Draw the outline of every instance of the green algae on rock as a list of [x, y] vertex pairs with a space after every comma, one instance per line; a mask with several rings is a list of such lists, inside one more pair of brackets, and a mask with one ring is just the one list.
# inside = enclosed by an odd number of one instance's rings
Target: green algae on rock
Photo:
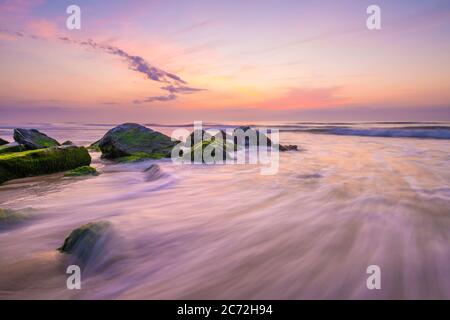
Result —
[[0, 155], [0, 183], [14, 179], [40, 175], [64, 171], [74, 169], [78, 167], [90, 165], [91, 158], [86, 148], [74, 146], [61, 146], [50, 148], [3, 154]]
[[39, 131], [35, 129], [31, 129], [15, 128], [14, 131], [14, 140], [18, 143], [23, 145], [29, 150], [41, 149], [46, 148], [58, 146], [60, 145], [56, 140]]
[[90, 166], [82, 166], [77, 168], [76, 168], [65, 173], [64, 176], [67, 177], [87, 176], [92, 175], [90, 176], [95, 176], [99, 175], [99, 174], [96, 169]]
[[26, 150], [24, 146], [17, 143], [18, 142], [13, 142], [11, 143], [10, 143], [0, 146], [0, 154], [4, 154], [7, 153], [24, 151]]
[[63, 244], [58, 250], [63, 253], [72, 254], [78, 258], [82, 262], [87, 262], [99, 240], [107, 234], [111, 227], [111, 223], [107, 221], [98, 221], [96, 222], [92, 222], [81, 226], [73, 230], [65, 240]]
[[118, 159], [121, 161], [135, 161], [145, 159], [157, 159], [170, 157], [172, 148], [180, 142], [178, 141], [172, 141], [171, 138], [161, 133], [135, 123], [125, 123], [114, 128], [108, 131], [102, 139], [97, 143], [102, 153], [102, 157], [108, 159]]

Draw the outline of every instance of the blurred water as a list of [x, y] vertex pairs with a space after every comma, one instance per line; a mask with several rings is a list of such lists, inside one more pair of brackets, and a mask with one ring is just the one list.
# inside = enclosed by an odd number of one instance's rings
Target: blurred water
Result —
[[[174, 165], [169, 160], [157, 161], [163, 173], [157, 180], [148, 179], [144, 170], [156, 161], [127, 164], [113, 164], [99, 160], [99, 153], [92, 153], [94, 164], [102, 174], [97, 177], [77, 179], [62, 178], [62, 174], [18, 180], [0, 186], [0, 207], [15, 209], [31, 208], [31, 219], [21, 226], [0, 233], [0, 298], [81, 299], [105, 298], [196, 299], [258, 299], [353, 298], [373, 299], [450, 298], [450, 140], [325, 135], [286, 131], [281, 133], [282, 144], [298, 144], [304, 151], [281, 153], [279, 174], [263, 177], [257, 165]], [[82, 276], [82, 290], [67, 290], [65, 269], [69, 263], [66, 256], [56, 251], [70, 231], [82, 224], [98, 220], [112, 221], [114, 235], [99, 249]], [[88, 144], [100, 138], [110, 126], [60, 125], [43, 125], [38, 128], [62, 141], [68, 139], [80, 144]], [[371, 264], [380, 265], [382, 274], [382, 290], [366, 289], [366, 268]], [[11, 140], [11, 128], [3, 128], [0, 135]], [[156, 130], [170, 133], [171, 127], [161, 127]]]

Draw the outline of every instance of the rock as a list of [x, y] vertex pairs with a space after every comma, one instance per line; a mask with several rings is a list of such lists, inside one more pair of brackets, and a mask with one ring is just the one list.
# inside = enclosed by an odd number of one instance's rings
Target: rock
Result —
[[22, 221], [26, 218], [22, 213], [15, 211], [7, 209], [1, 209], [0, 207], [0, 230], [11, 225], [17, 224], [18, 223]]
[[156, 180], [163, 176], [164, 174], [160, 168], [159, 165], [155, 164], [153, 164], [144, 170], [145, 174], [145, 181], [147, 181], [147, 182]]
[[205, 140], [198, 143], [193, 146], [187, 151], [183, 152], [183, 158], [192, 162], [199, 163], [213, 164], [216, 163], [216, 152], [223, 155], [222, 157], [218, 157], [217, 161], [224, 161], [228, 159], [232, 159], [232, 157], [227, 150], [232, 150], [233, 145], [228, 144], [221, 139], [213, 139], [211, 140]]
[[23, 145], [29, 150], [41, 149], [50, 147], [59, 146], [60, 144], [56, 140], [51, 138], [35, 129], [29, 129], [15, 128], [14, 131], [14, 140], [18, 143]]
[[0, 146], [8, 144], [9, 142], [1, 138], [0, 139]]
[[100, 221], [96, 222], [92, 222], [81, 226], [73, 230], [70, 234], [65, 240], [62, 246], [56, 250], [58, 250], [61, 252], [74, 255], [78, 259], [83, 263], [86, 263], [89, 258], [92, 254], [95, 248], [98, 244], [100, 240], [106, 236], [111, 227], [111, 223], [107, 221]]
[[66, 146], [69, 145], [75, 145], [72, 141], [68, 140], [64, 142], [60, 145]]
[[102, 157], [108, 159], [117, 159], [122, 158], [123, 161], [133, 161], [150, 158], [155, 159], [170, 157], [172, 148], [180, 142], [178, 141], [172, 141], [171, 138], [161, 133], [145, 127], [141, 125], [132, 123], [125, 123], [114, 128], [108, 131], [103, 138], [99, 141], [98, 145], [102, 153]]
[[17, 143], [17, 142], [14, 142], [10, 143], [0, 146], [0, 154], [15, 152], [25, 151], [26, 150], [24, 146]]
[[66, 177], [89, 176], [87, 175], [95, 176], [99, 175], [99, 174], [96, 169], [90, 166], [82, 166], [67, 172], [63, 175]]
[[279, 145], [279, 151], [298, 151], [298, 146], [296, 145]]
[[90, 165], [91, 158], [86, 148], [74, 146], [61, 146], [50, 148], [3, 154], [0, 155], [0, 183], [13, 179], [59, 172], [69, 170], [83, 166]]
[[[282, 144], [276, 145], [274, 144], [271, 139], [264, 134], [259, 132], [259, 130], [254, 129], [248, 126], [242, 126], [235, 129], [234, 134], [236, 136], [236, 131], [240, 129], [251, 137], [252, 135], [256, 135], [256, 145], [254, 144], [255, 139], [250, 139], [249, 137], [245, 137], [245, 147], [249, 147], [251, 145], [259, 147], [262, 143], [264, 136], [267, 140], [266, 145], [269, 147], [278, 147], [280, 152], [291, 151], [298, 151], [298, 146], [294, 145], [280, 145]], [[235, 136], [234, 138], [234, 143], [237, 144], [242, 144], [242, 142], [238, 142], [238, 138]]]
[[[264, 134], [259, 132], [259, 130], [254, 129], [248, 126], [240, 126], [242, 127], [237, 127], [234, 131], [234, 143], [237, 144], [242, 144], [242, 142], [238, 141], [238, 137], [236, 136], [238, 131], [238, 130], [242, 130], [248, 137], [246, 135], [245, 140], [245, 147], [254, 146], [260, 146], [262, 143], [262, 141], [265, 137], [267, 140], [266, 145], [271, 147], [272, 143], [271, 139]], [[253, 137], [254, 135], [255, 139], [250, 139], [250, 137]], [[255, 141], [256, 139], [256, 143], [255, 145]]]

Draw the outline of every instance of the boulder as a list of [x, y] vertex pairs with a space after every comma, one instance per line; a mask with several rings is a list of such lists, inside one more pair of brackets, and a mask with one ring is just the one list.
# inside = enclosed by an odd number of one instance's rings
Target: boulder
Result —
[[67, 177], [90, 176], [95, 176], [99, 175], [99, 174], [96, 169], [90, 166], [82, 166], [77, 168], [76, 168], [65, 173], [64, 176]]
[[[204, 140], [194, 145], [188, 150], [183, 152], [183, 159], [188, 160], [192, 162], [197, 163], [215, 164], [216, 160], [220, 162], [233, 159], [228, 150], [232, 150], [233, 145], [228, 144], [219, 138], [220, 139], [216, 139]], [[222, 157], [218, 156], [216, 157], [216, 152], [222, 155]]]
[[58, 250], [63, 253], [70, 254], [74, 255], [82, 263], [86, 263], [89, 258], [92, 254], [95, 248], [98, 244], [100, 240], [106, 236], [111, 227], [111, 223], [107, 221], [99, 221], [97, 222], [92, 222], [81, 226], [73, 230], [65, 240], [63, 244]]
[[158, 164], [151, 164], [149, 167], [144, 170], [145, 174], [145, 181], [147, 181], [147, 182], [156, 180], [162, 177], [164, 174], [160, 168]]
[[108, 159], [117, 159], [121, 158], [126, 161], [133, 161], [148, 158], [158, 159], [168, 157], [170, 157], [172, 148], [180, 142], [178, 141], [172, 141], [171, 138], [161, 133], [135, 123], [125, 123], [114, 128], [108, 131], [102, 139], [97, 143], [102, 153], [102, 157]]
[[9, 142], [1, 138], [0, 139], [0, 146], [8, 144]]
[[7, 209], [1, 209], [0, 207], [0, 230], [9, 226], [14, 225], [26, 219], [25, 215], [19, 212]]
[[279, 151], [285, 152], [286, 151], [298, 151], [298, 146], [296, 145], [279, 145]]
[[81, 166], [90, 166], [91, 158], [86, 148], [74, 146], [60, 146], [50, 148], [34, 150], [30, 150], [12, 153], [0, 154], [0, 183], [13, 179], [59, 172], [77, 168]]
[[26, 150], [24, 146], [17, 143], [17, 142], [14, 142], [10, 143], [0, 146], [0, 154], [15, 152], [25, 151]]
[[68, 140], [64, 142], [60, 145], [66, 146], [69, 145], [75, 145], [72, 141]]
[[23, 145], [29, 150], [41, 149], [51, 147], [59, 146], [60, 144], [55, 139], [51, 138], [35, 129], [29, 129], [15, 128], [14, 131], [14, 140], [18, 143]]
[[[254, 146], [258, 146], [263, 143], [262, 142], [262, 141], [265, 137], [267, 140], [266, 145], [271, 147], [272, 143], [272, 142], [270, 138], [263, 134], [259, 132], [259, 130], [254, 129], [248, 126], [240, 126], [242, 127], [237, 127], [234, 131], [234, 143], [237, 144], [242, 144], [242, 142], [238, 141], [238, 136], [237, 138], [238, 132], [237, 134], [238, 130], [242, 130], [247, 135], [245, 138], [245, 147]], [[256, 145], [255, 143], [255, 139], [249, 139], [254, 135], [256, 138]]]
[[[271, 140], [271, 139], [264, 134], [260, 133], [259, 130], [252, 128], [248, 126], [243, 126], [235, 128], [234, 136], [237, 130], [241, 130], [250, 137], [245, 136], [245, 146], [246, 148], [251, 145], [260, 147], [261, 143], [265, 136], [266, 142], [267, 147], [274, 147], [274, 148], [278, 147], [280, 152], [291, 151], [298, 151], [298, 147], [295, 145], [275, 145]], [[239, 139], [235, 136], [234, 140], [235, 145], [243, 143], [237, 140]], [[251, 135], [256, 135], [256, 145], [255, 143], [255, 139], [250, 139]]]

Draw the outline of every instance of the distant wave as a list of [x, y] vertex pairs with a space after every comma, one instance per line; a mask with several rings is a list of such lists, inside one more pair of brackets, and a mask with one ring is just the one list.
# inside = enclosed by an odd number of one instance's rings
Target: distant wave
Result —
[[450, 139], [450, 127], [444, 127], [441, 126], [437, 127], [413, 127], [391, 128], [335, 128], [337, 127], [329, 128], [322, 128], [300, 129], [295, 131], [322, 134], [344, 135], [353, 136], [385, 137], [412, 138], [444, 139]]

